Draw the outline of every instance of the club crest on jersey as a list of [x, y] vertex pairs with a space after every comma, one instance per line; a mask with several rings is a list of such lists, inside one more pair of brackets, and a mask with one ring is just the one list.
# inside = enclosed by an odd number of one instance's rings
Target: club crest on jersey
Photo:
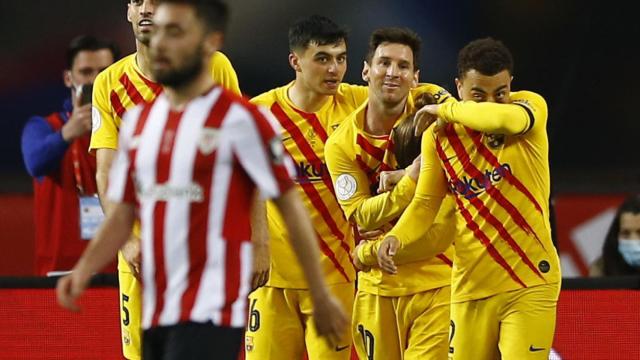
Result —
[[208, 128], [206, 127], [202, 129], [199, 141], [198, 142], [198, 148], [203, 155], [210, 155], [217, 148], [218, 144], [218, 140], [219, 130], [215, 128]]
[[488, 146], [494, 149], [498, 148], [504, 145], [505, 139], [505, 135], [501, 134], [487, 134], [486, 137]]
[[344, 201], [350, 199], [355, 193], [357, 188], [357, 184], [356, 180], [352, 175], [348, 174], [342, 174], [336, 179], [335, 186], [335, 190], [336, 196], [339, 200]]
[[246, 336], [245, 339], [245, 349], [247, 352], [251, 352], [254, 348], [253, 336]]

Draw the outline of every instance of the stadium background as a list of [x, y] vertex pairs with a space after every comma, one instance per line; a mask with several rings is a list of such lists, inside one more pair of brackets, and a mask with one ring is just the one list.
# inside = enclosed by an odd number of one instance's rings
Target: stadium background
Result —
[[[640, 118], [636, 110], [640, 91], [638, 40], [640, 23], [626, 1], [530, 0], [443, 1], [421, 0], [390, 1], [378, 0], [351, 1], [236, 0], [230, 2], [233, 12], [224, 50], [231, 60], [238, 74], [242, 91], [251, 96], [289, 81], [294, 76], [287, 63], [287, 27], [295, 18], [315, 13], [326, 15], [350, 27], [348, 82], [359, 83], [368, 34], [374, 29], [383, 26], [408, 26], [423, 37], [421, 80], [439, 84], [453, 91], [457, 50], [472, 39], [489, 35], [502, 40], [511, 48], [516, 62], [514, 88], [534, 90], [544, 95], [549, 105], [549, 132], [553, 191], [557, 206], [558, 234], [565, 276], [585, 275], [587, 265], [598, 255], [604, 233], [623, 195], [640, 191], [640, 169], [639, 152]], [[2, 0], [0, 4], [0, 110], [2, 125], [0, 133], [0, 275], [29, 275], [32, 268], [33, 234], [31, 215], [31, 180], [24, 169], [19, 146], [21, 129], [28, 116], [57, 110], [68, 93], [61, 80], [65, 49], [70, 39], [79, 34], [90, 34], [115, 39], [125, 55], [135, 50], [130, 26], [126, 21], [126, 1], [32, 0], [25, 2]], [[639, 299], [636, 290], [628, 299]], [[1, 313], [10, 309], [5, 305], [0, 305]], [[605, 304], [595, 302], [595, 309]], [[635, 349], [640, 353], [637, 339]]]

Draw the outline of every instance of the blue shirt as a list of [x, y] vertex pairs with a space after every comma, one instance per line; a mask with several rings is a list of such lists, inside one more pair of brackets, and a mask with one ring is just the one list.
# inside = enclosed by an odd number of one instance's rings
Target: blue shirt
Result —
[[[62, 136], [61, 130], [55, 131], [43, 116], [33, 116], [27, 121], [23, 130], [21, 141], [21, 145], [24, 163], [29, 174], [39, 180], [43, 177], [58, 169], [61, 162], [69, 146]], [[68, 115], [72, 112], [73, 108], [70, 99], [66, 99], [63, 105], [63, 111], [59, 113], [65, 124], [68, 120]]]

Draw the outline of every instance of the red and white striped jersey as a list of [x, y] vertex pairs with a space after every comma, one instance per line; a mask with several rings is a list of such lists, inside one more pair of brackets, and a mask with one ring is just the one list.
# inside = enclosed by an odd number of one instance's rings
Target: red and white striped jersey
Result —
[[292, 185], [293, 164], [284, 152], [277, 123], [268, 110], [260, 108], [219, 87], [214, 87], [211, 91], [191, 101], [182, 112], [171, 111], [166, 95], [162, 94], [153, 102], [133, 109], [125, 115], [119, 141], [119, 149], [110, 174], [108, 196], [111, 201], [137, 204], [141, 224], [143, 292], [143, 328], [172, 325], [184, 321], [205, 322], [210, 320], [218, 326], [244, 327], [246, 317], [246, 302], [252, 263], [250, 219], [250, 209], [255, 187], [267, 198], [278, 197]]

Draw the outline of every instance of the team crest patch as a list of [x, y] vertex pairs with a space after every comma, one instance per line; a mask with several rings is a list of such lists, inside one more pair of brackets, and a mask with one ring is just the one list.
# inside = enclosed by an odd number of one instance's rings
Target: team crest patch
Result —
[[251, 352], [254, 348], [253, 337], [251, 336], [246, 336], [245, 339], [245, 349], [247, 352]]
[[336, 197], [340, 200], [344, 201], [350, 199], [354, 195], [357, 188], [357, 184], [356, 180], [352, 175], [348, 174], [341, 174], [336, 180], [335, 187]]
[[215, 128], [203, 128], [198, 143], [198, 148], [202, 154], [207, 155], [211, 154], [217, 147], [218, 141], [219, 130]]
[[95, 133], [101, 126], [102, 121], [101, 120], [101, 116], [99, 111], [96, 107], [92, 107], [92, 112], [91, 116], [92, 124], [92, 133]]

